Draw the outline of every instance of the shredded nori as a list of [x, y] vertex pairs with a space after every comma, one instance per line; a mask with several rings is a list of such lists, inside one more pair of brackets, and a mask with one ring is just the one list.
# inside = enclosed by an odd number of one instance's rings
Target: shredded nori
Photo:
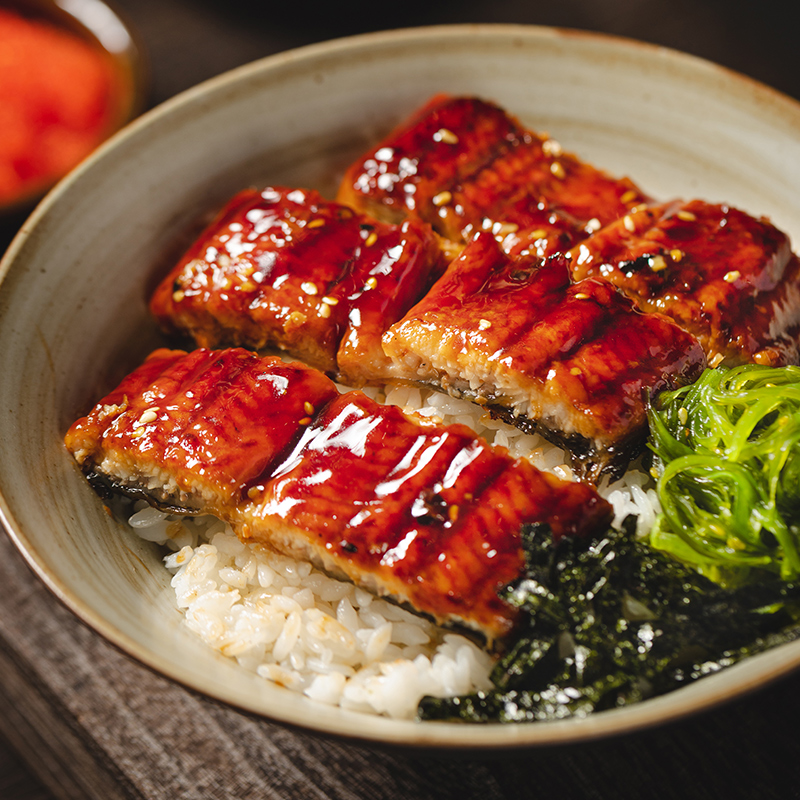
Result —
[[611, 530], [599, 540], [564, 537], [554, 544], [547, 525], [528, 525], [522, 533], [527, 565], [524, 575], [505, 589], [502, 596], [522, 614], [518, 637], [497, 663], [492, 675], [493, 690], [450, 699], [424, 698], [418, 712], [421, 719], [516, 722], [568, 718], [635, 702], [671, 690], [726, 667], [751, 654], [799, 636], [796, 611], [800, 600], [800, 584], [782, 581], [776, 576], [728, 590], [693, 569], [635, 539], [631, 517], [621, 531]]

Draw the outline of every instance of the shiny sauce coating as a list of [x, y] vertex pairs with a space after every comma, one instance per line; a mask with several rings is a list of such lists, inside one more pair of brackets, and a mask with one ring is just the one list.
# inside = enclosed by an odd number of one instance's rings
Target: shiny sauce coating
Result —
[[256, 348], [275, 346], [355, 386], [379, 378], [387, 363], [380, 346], [380, 336], [428, 287], [439, 270], [440, 251], [431, 230], [415, 220], [396, 225], [375, 221], [336, 203], [327, 202], [315, 191], [271, 187], [262, 191], [246, 190], [233, 198], [158, 287], [151, 300], [150, 310], [165, 329], [189, 333], [200, 346], [241, 345]]
[[399, 365], [406, 365], [408, 379], [442, 385], [523, 416], [544, 430], [585, 440], [572, 442], [589, 454], [590, 473], [632, 438], [644, 436], [646, 422], [643, 392], [652, 393], [696, 378], [706, 362], [696, 340], [668, 319], [658, 314], [643, 314], [609, 284], [598, 280], [571, 281], [566, 259], [556, 256], [543, 263], [535, 257], [509, 258], [489, 234], [477, 234], [427, 295], [384, 336], [384, 347]]
[[756, 362], [772, 364], [795, 363], [798, 358], [798, 333], [800, 329], [800, 264], [791, 251], [788, 237], [768, 222], [728, 206], [696, 200], [663, 204], [637, 210], [578, 244], [570, 253], [572, 278], [597, 277], [617, 285], [644, 311], [665, 313], [701, 340], [712, 365]]
[[542, 256], [562, 251], [647, 199], [629, 179], [615, 179], [564, 151], [556, 141], [528, 130], [498, 106], [474, 97], [436, 96], [406, 122], [351, 166], [340, 185], [339, 200], [374, 216], [392, 219], [415, 216], [431, 224], [438, 233], [455, 244], [464, 245], [477, 230], [491, 231], [510, 253], [532, 252]]
[[374, 402], [360, 392], [339, 393], [331, 381], [310, 368], [237, 350], [158, 351], [69, 431], [65, 443], [85, 470], [99, 473], [119, 488], [149, 495], [158, 502], [213, 513], [232, 524], [239, 535], [312, 560], [365, 586], [403, 601], [441, 621], [458, 620], [495, 639], [511, 630], [516, 615], [497, 597], [497, 590], [520, 574], [523, 564], [519, 530], [527, 522], [547, 522], [555, 535], [587, 535], [609, 523], [610, 508], [589, 485], [563, 481], [488, 445], [465, 426], [440, 424], [405, 415], [400, 409]]

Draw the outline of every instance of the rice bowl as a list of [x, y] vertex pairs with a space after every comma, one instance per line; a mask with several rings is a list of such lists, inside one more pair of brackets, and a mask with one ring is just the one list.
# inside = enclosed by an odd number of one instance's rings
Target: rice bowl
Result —
[[[273, 683], [210, 648], [185, 627], [159, 547], [107, 515], [60, 444], [66, 425], [160, 339], [146, 319], [143, 299], [166, 258], [180, 249], [199, 218], [243, 185], [271, 180], [324, 185], [362, 142], [436, 90], [478, 93], [495, 98], [608, 170], [633, 174], [651, 191], [666, 196], [692, 190], [766, 214], [800, 241], [796, 189], [800, 159], [800, 110], [792, 101], [707, 63], [656, 48], [613, 39], [534, 28], [469, 26], [371, 35], [283, 54], [211, 81], [145, 116], [104, 147], [44, 201], [5, 256], [0, 294], [0, 338], [5, 379], [0, 390], [0, 429], [6, 455], [0, 467], [3, 519], [18, 547], [43, 581], [81, 619], [133, 657], [178, 682], [247, 711], [314, 730], [370, 741], [424, 746], [498, 749], [583, 740], [659, 724], [737, 695], [798, 666], [800, 647], [786, 645], [665, 697], [584, 719], [523, 726], [463, 726], [370, 716], [324, 702], [332, 697], [321, 683], [314, 691], [321, 703]], [[645, 508], [652, 499], [647, 474], [639, 472], [618, 500]], [[708, 129], [697, 130], [681, 121], [713, 105]], [[493, 440], [515, 449], [507, 431], [498, 429]], [[564, 459], [553, 454], [549, 469], [561, 468]], [[537, 72], [560, 80], [530, 81]], [[417, 405], [416, 399], [396, 399], [401, 405]]]

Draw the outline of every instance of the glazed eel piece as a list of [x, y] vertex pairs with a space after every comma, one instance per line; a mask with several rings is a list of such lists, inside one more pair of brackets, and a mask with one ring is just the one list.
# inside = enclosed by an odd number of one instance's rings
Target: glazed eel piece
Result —
[[755, 362], [775, 366], [800, 363], [800, 260], [791, 250], [789, 238], [767, 220], [755, 218], [734, 207], [695, 200], [674, 202], [636, 209], [574, 247], [569, 253], [571, 273], [576, 281], [590, 276], [604, 279], [625, 292], [641, 310], [666, 314], [701, 341], [711, 365]]
[[389, 595], [442, 622], [459, 622], [483, 633], [492, 642], [512, 630], [515, 612], [498, 598], [496, 590], [519, 575], [523, 565], [519, 531], [526, 522], [547, 522], [555, 537], [601, 532], [611, 519], [610, 506], [588, 485], [563, 481], [488, 445], [463, 425], [447, 426], [407, 415], [395, 407], [378, 404], [359, 391], [340, 394], [333, 383], [315, 369], [238, 349], [216, 351], [158, 350], [67, 431], [65, 445], [92, 480], [169, 508], [192, 513], [213, 513], [231, 524], [240, 537], [310, 561], [380, 594]]
[[412, 220], [398, 225], [373, 221], [305, 190], [269, 189], [259, 193], [253, 189], [236, 196], [157, 288], [150, 308], [165, 329], [188, 332], [200, 346], [243, 345], [259, 349], [272, 344], [353, 386], [402, 380], [420, 383], [492, 406], [493, 413], [526, 430], [536, 429], [570, 449], [577, 474], [595, 481], [603, 471], [619, 473], [642, 446], [645, 432], [644, 395], [695, 379], [704, 363], [697, 342], [663, 317], [643, 317], [611, 286], [593, 281], [571, 285], [565, 259], [542, 266], [539, 255], [509, 256], [489, 231], [479, 231], [431, 288], [430, 283], [443, 271], [428, 227]]
[[696, 380], [707, 363], [698, 341], [663, 314], [637, 312], [630, 301], [605, 281], [590, 279], [572, 283], [567, 258], [555, 255], [542, 263], [536, 256], [510, 257], [489, 233], [481, 232], [472, 239], [426, 296], [384, 335], [384, 349], [407, 380], [430, 385], [475, 400], [518, 427], [537, 431], [571, 450], [575, 471], [594, 482], [605, 471], [618, 475], [642, 448], [647, 432], [645, 398]]
[[491, 231], [509, 254], [549, 254], [568, 251], [574, 280], [597, 276], [612, 283], [629, 296], [642, 311], [665, 313], [700, 340], [711, 365], [755, 362], [774, 365], [800, 363], [800, 259], [791, 252], [788, 237], [767, 221], [729, 206], [696, 200], [657, 203], [627, 179], [616, 180], [564, 151], [556, 141], [530, 131], [496, 105], [474, 98], [437, 95], [351, 166], [340, 185], [339, 200], [380, 219], [424, 219], [452, 245], [448, 252], [456, 253], [477, 230]]
[[489, 230], [509, 253], [546, 255], [564, 251], [598, 228], [626, 214], [631, 209], [649, 200], [628, 178], [617, 179], [565, 152], [557, 141], [524, 128], [520, 122], [497, 105], [474, 97], [458, 97], [438, 94], [349, 167], [340, 185], [337, 200], [374, 217], [395, 221], [416, 217], [430, 224], [450, 245], [448, 252], [455, 254], [478, 230]]
[[438, 241], [428, 226], [411, 219], [397, 225], [380, 222], [326, 200], [313, 190], [269, 186], [260, 192], [252, 188], [238, 193], [219, 213], [159, 285], [150, 300], [150, 311], [166, 331], [188, 333], [200, 347], [243, 346], [258, 349], [275, 346], [354, 387], [391, 378], [391, 364], [381, 349], [381, 334], [422, 296], [443, 268]]

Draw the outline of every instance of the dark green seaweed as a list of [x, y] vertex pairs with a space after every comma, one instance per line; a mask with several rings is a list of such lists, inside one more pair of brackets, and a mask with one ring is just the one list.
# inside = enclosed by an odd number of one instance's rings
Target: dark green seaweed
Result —
[[419, 707], [419, 718], [490, 722], [512, 722], [560, 719], [625, 705], [675, 689], [773, 645], [798, 637], [796, 608], [800, 597], [800, 585], [771, 576], [757, 583], [726, 589], [691, 568], [635, 539], [631, 517], [620, 531], [611, 530], [599, 541], [566, 537], [554, 544], [546, 525], [529, 525], [523, 532], [527, 566], [524, 576], [504, 590], [503, 597], [523, 615], [518, 636], [494, 667], [493, 690], [450, 699], [424, 698]]

